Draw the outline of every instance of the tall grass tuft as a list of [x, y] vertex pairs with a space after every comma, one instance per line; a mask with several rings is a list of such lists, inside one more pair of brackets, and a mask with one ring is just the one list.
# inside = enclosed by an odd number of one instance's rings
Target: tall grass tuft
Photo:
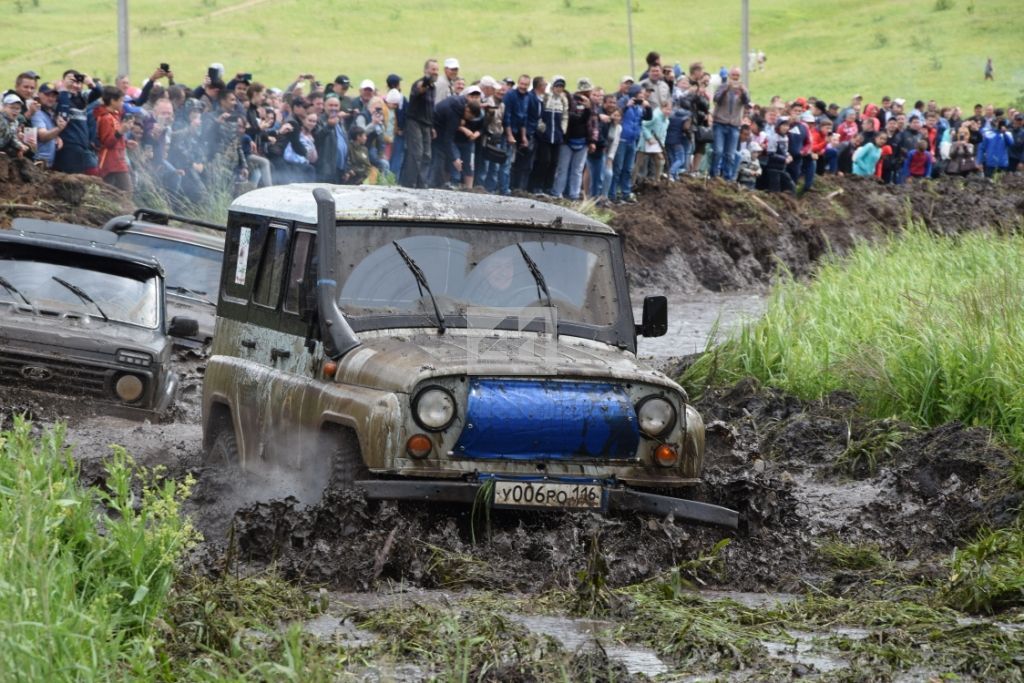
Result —
[[154, 616], [164, 608], [178, 558], [194, 537], [191, 526], [179, 515], [179, 504], [188, 487], [169, 482], [158, 483], [152, 478], [142, 484], [140, 496], [132, 490], [136, 469], [124, 449], [116, 449], [107, 466], [108, 478], [104, 491], [79, 485], [77, 468], [63, 442], [63, 430], [59, 427], [33, 438], [30, 424], [18, 418], [10, 431], [0, 433], [0, 670], [21, 680], [56, 681], [146, 677], [156, 641], [152, 628]]
[[698, 393], [708, 384], [751, 376], [806, 398], [816, 398], [840, 388], [854, 391], [873, 417], [897, 417], [921, 425], [937, 425], [953, 420], [993, 428], [1018, 448], [1024, 447], [1024, 238], [973, 233], [952, 239], [933, 235], [915, 226], [902, 235], [880, 244], [859, 246], [846, 260], [827, 262], [813, 282], [785, 281], [774, 290], [765, 317], [744, 327], [739, 334], [695, 363], [683, 377], [684, 384]]

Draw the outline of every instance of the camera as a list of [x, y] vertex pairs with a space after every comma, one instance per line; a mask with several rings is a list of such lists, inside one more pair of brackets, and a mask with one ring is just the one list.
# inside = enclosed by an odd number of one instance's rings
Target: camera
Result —
[[170, 71], [170, 67], [168, 63], [161, 63], [159, 66], [160, 69], [165, 72], [169, 72]]
[[219, 70], [214, 67], [209, 67], [207, 75], [211, 81], [218, 80], [219, 78]]
[[85, 78], [84, 74], [79, 73], [74, 75], [74, 80], [77, 82], [84, 82]]
[[247, 82], [251, 82], [253, 79], [253, 74], [251, 73], [243, 73], [241, 74], [240, 75], [240, 80], [246, 81]]

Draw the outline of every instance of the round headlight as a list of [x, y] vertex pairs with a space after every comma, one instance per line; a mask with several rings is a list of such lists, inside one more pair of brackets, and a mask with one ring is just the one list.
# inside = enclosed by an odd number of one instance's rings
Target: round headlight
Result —
[[671, 431], [676, 422], [676, 411], [674, 406], [666, 399], [656, 396], [649, 396], [639, 402], [636, 409], [639, 427], [644, 434], [653, 437], [660, 437]]
[[144, 388], [143, 382], [139, 377], [129, 374], [124, 374], [119, 377], [115, 384], [115, 392], [121, 400], [127, 403], [131, 403], [138, 400], [142, 396]]
[[414, 418], [419, 425], [428, 431], [440, 431], [450, 426], [455, 417], [455, 399], [449, 391], [440, 387], [427, 387], [416, 396], [412, 405]]

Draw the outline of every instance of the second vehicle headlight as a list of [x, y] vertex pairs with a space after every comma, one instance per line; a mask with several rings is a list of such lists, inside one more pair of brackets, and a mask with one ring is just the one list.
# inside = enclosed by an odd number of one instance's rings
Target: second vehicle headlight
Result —
[[455, 418], [455, 400], [449, 391], [440, 387], [428, 387], [423, 390], [414, 398], [412, 406], [415, 419], [418, 424], [425, 429], [432, 431], [439, 431], [448, 427]]
[[670, 432], [675, 425], [677, 417], [676, 408], [667, 400], [658, 396], [649, 396], [638, 403], [636, 409], [639, 427], [644, 434], [654, 437], [660, 437]]

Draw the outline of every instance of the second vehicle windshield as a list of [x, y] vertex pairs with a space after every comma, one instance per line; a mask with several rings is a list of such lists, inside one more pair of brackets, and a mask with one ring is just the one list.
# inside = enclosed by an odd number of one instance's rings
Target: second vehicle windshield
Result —
[[549, 303], [556, 308], [559, 320], [597, 327], [613, 326], [619, 317], [619, 303], [608, 240], [610, 236], [518, 230], [446, 227], [373, 226], [347, 226], [338, 232], [340, 306], [350, 318], [412, 314], [433, 318], [433, 304], [401, 254], [403, 250], [421, 270], [443, 315], [465, 315], [469, 309], [544, 307]]
[[144, 280], [93, 270], [35, 260], [5, 260], [0, 260], [0, 272], [8, 286], [0, 286], [0, 301], [32, 306], [35, 310], [77, 314], [153, 329], [159, 324], [158, 284], [155, 277]]

